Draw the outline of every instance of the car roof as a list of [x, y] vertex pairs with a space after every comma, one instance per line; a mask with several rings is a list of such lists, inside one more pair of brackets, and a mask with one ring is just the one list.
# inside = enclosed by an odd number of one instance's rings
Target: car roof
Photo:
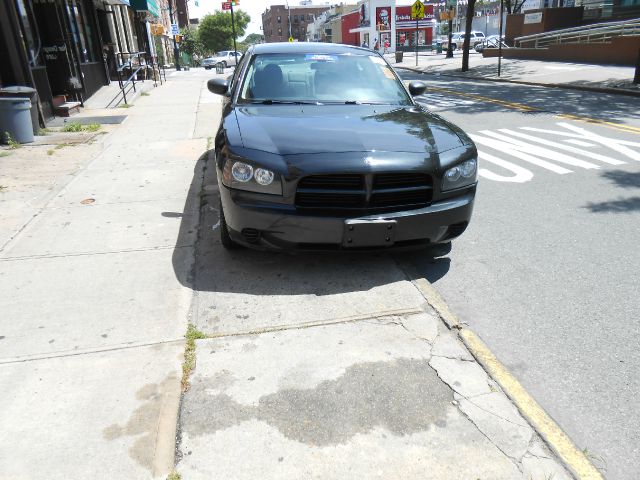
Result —
[[316, 42], [283, 42], [279, 43], [272, 43], [258, 44], [253, 47], [253, 54], [285, 53], [331, 53], [335, 54], [352, 53], [363, 53], [374, 54], [371, 50], [364, 48], [354, 46]]

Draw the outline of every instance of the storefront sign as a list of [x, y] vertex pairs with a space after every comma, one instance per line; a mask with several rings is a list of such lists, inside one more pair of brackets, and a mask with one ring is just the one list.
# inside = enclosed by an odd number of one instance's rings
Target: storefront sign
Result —
[[65, 44], [58, 44], [60, 45], [44, 46], [42, 49], [44, 53], [44, 57], [46, 61], [57, 61], [60, 53], [64, 53], [66, 55], [67, 48]]
[[156, 17], [160, 17], [160, 9], [158, 6], [157, 0], [130, 0], [131, 7], [138, 11], [147, 11], [152, 15]]
[[541, 23], [542, 19], [542, 12], [537, 12], [539, 13], [533, 13], [525, 14], [524, 19], [524, 24], [530, 24]]
[[376, 24], [379, 31], [391, 31], [391, 7], [378, 7], [376, 10]]
[[521, 8], [521, 12], [526, 12], [524, 11], [540, 9], [542, 8], [542, 0], [525, 0], [525, 1]]
[[[416, 20], [411, 20], [411, 6], [398, 6], [396, 9], [396, 29], [405, 28], [416, 28]], [[423, 28], [428, 27], [432, 27], [433, 25], [431, 21], [434, 17], [433, 9], [433, 5], [425, 5], [424, 18], [418, 21], [419, 27]]]

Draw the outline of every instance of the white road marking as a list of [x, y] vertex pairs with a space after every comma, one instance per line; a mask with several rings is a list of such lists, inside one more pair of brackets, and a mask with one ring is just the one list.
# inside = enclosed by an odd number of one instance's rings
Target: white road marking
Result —
[[528, 162], [532, 164], [551, 171], [558, 174], [567, 174], [573, 172], [570, 170], [521, 151], [523, 147], [518, 146], [505, 142], [472, 134], [470, 136], [474, 142], [499, 151]]
[[562, 136], [595, 142], [603, 145], [622, 154], [631, 159], [638, 161], [640, 161], [640, 153], [634, 151], [626, 147], [626, 145], [640, 147], [640, 143], [623, 141], [602, 136], [585, 130], [585, 129], [565, 123], [557, 123], [557, 125], [572, 131], [573, 133], [535, 128], [533, 127], [522, 127], [525, 130], [533, 131]]
[[[504, 141], [524, 148], [526, 152], [535, 155], [569, 165], [589, 169], [600, 169], [598, 165], [571, 157], [562, 153], [554, 152], [554, 151], [543, 147], [539, 147], [504, 135], [485, 130], [479, 133], [492, 137], [498, 140]], [[557, 147], [559, 145], [553, 145]]]
[[[559, 150], [598, 161], [610, 165], [622, 165], [628, 163], [618, 158], [622, 156], [628, 159], [640, 161], [640, 152], [634, 151], [632, 147], [640, 148], [640, 143], [636, 142], [606, 137], [566, 123], [557, 123], [557, 130], [552, 130], [529, 127], [521, 127], [517, 129], [482, 130], [476, 134], [469, 134], [479, 148], [478, 156], [480, 162], [478, 176], [495, 181], [513, 183], [524, 183], [532, 180], [535, 174], [528, 169], [500, 157], [505, 156], [520, 160], [561, 175], [573, 172], [551, 161], [586, 169], [600, 169], [599, 165], [557, 151]], [[510, 175], [495, 172], [488, 164], [492, 164], [511, 173]], [[603, 147], [607, 147], [608, 155], [603, 155], [592, 151], [593, 148]], [[499, 152], [500, 156], [488, 153], [487, 150]], [[570, 143], [584, 147], [583, 149], [565, 144]], [[545, 135], [532, 135], [522, 131], [533, 132]]]
[[522, 183], [530, 181], [533, 177], [533, 173], [526, 169], [510, 162], [501, 159], [482, 151], [481, 150], [478, 154], [480, 161], [488, 161], [514, 173], [514, 176], [503, 176], [483, 168], [479, 168], [478, 175], [491, 180], [503, 182]]
[[587, 147], [598, 147], [598, 145], [597, 145], [579, 140], [575, 139], [564, 139], [565, 142], [580, 146]]
[[555, 142], [543, 139], [523, 133], [506, 129], [500, 129], [500, 131], [518, 137], [562, 150], [578, 154], [613, 165], [619, 165], [627, 163], [602, 155], [585, 150], [569, 146]]

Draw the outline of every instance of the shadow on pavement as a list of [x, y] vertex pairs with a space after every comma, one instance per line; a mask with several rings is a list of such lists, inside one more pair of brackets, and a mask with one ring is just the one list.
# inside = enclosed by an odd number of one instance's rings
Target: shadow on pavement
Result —
[[[420, 272], [432, 282], [448, 273], [450, 261], [444, 258], [434, 259], [434, 255], [445, 255], [448, 251], [418, 251], [392, 254], [384, 253], [363, 253], [353, 254], [338, 252], [326, 254], [291, 254], [256, 251], [243, 248], [233, 251], [224, 250], [219, 239], [219, 195], [212, 150], [203, 154], [197, 162], [183, 213], [173, 212], [162, 212], [165, 217], [182, 217], [177, 241], [173, 256], [173, 265], [176, 276], [181, 284], [200, 292], [244, 293], [254, 295], [296, 295], [311, 294], [319, 296], [370, 290], [375, 287], [406, 281], [407, 276], [399, 265], [412, 264], [421, 264]], [[200, 202], [199, 226], [197, 215], [192, 214], [197, 208], [197, 201]], [[195, 255], [195, 262], [189, 262], [190, 254]]]
[[[464, 95], [468, 94], [520, 104], [539, 109], [539, 112], [529, 112], [525, 114], [538, 113], [546, 113], [569, 114], [626, 124], [629, 119], [637, 118], [637, 113], [640, 109], [640, 98], [621, 95], [589, 92], [548, 87], [539, 87], [498, 82], [440, 76], [433, 73], [421, 74], [404, 70], [400, 75], [404, 78], [419, 78], [429, 82], [428, 85], [457, 91]], [[433, 94], [449, 97], [453, 100], [474, 100], [473, 102], [453, 102], [446, 109], [447, 111], [469, 115], [502, 112], [515, 112], [514, 108], [480, 99], [476, 100], [471, 96], [462, 96], [436, 90], [427, 90], [426, 95]]]
[[[596, 203], [588, 203], [584, 208], [588, 209], [593, 213], [623, 213], [635, 211], [640, 211], [640, 195], [627, 198], [621, 198], [609, 201]], [[627, 189], [632, 188], [640, 188], [640, 172], [629, 172], [622, 170], [605, 171], [601, 175], [602, 177], [613, 182], [617, 186]]]

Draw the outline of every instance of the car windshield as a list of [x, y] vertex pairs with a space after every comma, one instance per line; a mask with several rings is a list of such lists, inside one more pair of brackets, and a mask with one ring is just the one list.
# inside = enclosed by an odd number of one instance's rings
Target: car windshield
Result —
[[238, 99], [238, 103], [350, 103], [357, 104], [361, 103], [411, 105], [411, 100], [394, 72], [378, 54], [364, 52], [361, 54], [320, 54], [312, 53], [262, 54], [254, 56], [244, 78]]

